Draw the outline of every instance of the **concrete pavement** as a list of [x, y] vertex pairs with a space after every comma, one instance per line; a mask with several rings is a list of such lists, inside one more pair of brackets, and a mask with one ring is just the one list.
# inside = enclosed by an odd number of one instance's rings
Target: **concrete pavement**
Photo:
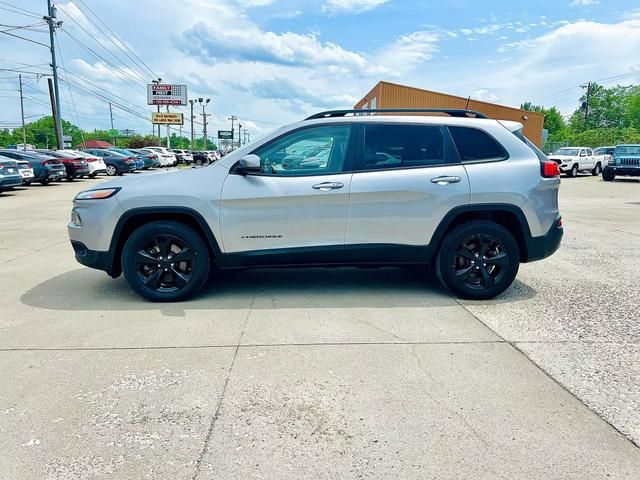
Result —
[[[638, 478], [640, 450], [594, 412], [634, 439], [637, 431], [638, 361], [637, 316], [633, 314], [634, 292], [612, 298], [626, 280], [637, 279], [638, 267], [625, 262], [624, 252], [637, 246], [637, 206], [626, 203], [640, 190], [640, 184], [605, 184], [589, 177], [563, 181], [561, 194], [568, 239], [560, 252], [549, 261], [523, 266], [517, 285], [492, 303], [457, 302], [421, 274], [402, 269], [260, 270], [221, 275], [197, 300], [173, 305], [149, 304], [132, 293], [124, 281], [76, 265], [65, 232], [72, 195], [97, 181], [32, 188], [0, 197], [4, 212], [0, 221], [0, 447], [2, 479], [185, 478]], [[573, 293], [570, 304], [560, 292], [567, 287]]]

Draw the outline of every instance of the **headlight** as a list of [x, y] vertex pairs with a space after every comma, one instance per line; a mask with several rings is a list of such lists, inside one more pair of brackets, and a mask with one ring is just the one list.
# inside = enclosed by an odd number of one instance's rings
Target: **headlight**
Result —
[[81, 192], [76, 195], [75, 200], [84, 200], [105, 199], [109, 198], [115, 195], [122, 188], [117, 187], [115, 188], [107, 188], [91, 190]]

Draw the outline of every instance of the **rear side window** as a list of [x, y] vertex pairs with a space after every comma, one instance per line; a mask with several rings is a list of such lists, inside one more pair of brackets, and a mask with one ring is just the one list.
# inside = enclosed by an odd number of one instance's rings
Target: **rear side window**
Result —
[[456, 146], [462, 162], [503, 160], [509, 157], [503, 147], [494, 139], [482, 130], [474, 128], [450, 126], [449, 130]]
[[548, 157], [532, 142], [527, 138], [523, 134], [522, 130], [517, 130], [512, 133], [534, 151], [539, 160], [544, 163], [548, 160]]
[[371, 124], [364, 127], [364, 148], [362, 169], [366, 170], [421, 167], [447, 163], [444, 145], [444, 139], [441, 128], [437, 126]]

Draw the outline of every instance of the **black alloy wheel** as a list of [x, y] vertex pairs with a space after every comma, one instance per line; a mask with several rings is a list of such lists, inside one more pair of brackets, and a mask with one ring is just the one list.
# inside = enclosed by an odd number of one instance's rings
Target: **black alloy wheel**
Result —
[[122, 264], [123, 272], [132, 288], [143, 297], [153, 301], [175, 301], [184, 299], [194, 294], [201, 289], [208, 278], [210, 266], [209, 252], [204, 242], [197, 233], [187, 226], [177, 222], [159, 221], [143, 225], [129, 237], [123, 251]]
[[441, 281], [452, 291], [463, 298], [480, 300], [492, 298], [506, 290], [514, 280], [519, 268], [520, 255], [517, 243], [511, 233], [500, 225], [486, 220], [477, 220], [458, 226], [445, 236], [436, 261], [436, 272]]

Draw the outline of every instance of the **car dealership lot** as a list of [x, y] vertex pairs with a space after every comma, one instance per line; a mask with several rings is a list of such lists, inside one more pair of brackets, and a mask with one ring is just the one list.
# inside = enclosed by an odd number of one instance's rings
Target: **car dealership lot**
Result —
[[122, 280], [77, 265], [65, 233], [73, 194], [100, 179], [33, 187], [1, 195], [0, 248], [0, 469], [3, 478], [453, 478], [636, 478], [640, 467], [640, 443], [640, 329], [639, 311], [640, 183], [633, 181], [602, 182], [598, 176], [563, 179], [560, 193], [566, 233], [560, 252], [542, 262], [522, 266], [516, 283], [503, 295], [490, 302], [457, 302], [420, 271], [396, 269], [260, 270], [223, 274], [192, 302], [154, 305], [137, 297]]

